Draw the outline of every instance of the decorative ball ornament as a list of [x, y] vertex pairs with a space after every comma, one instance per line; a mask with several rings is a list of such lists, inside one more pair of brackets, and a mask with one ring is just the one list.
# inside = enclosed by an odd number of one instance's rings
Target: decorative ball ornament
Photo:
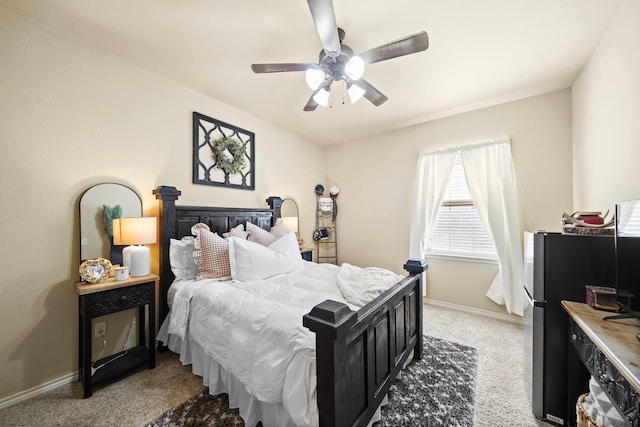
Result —
[[[223, 137], [215, 140], [212, 150], [216, 160], [216, 167], [229, 175], [239, 174], [244, 169], [246, 161], [244, 154], [244, 145], [235, 138]], [[230, 154], [230, 158], [228, 157], [227, 152]]]
[[335, 184], [331, 186], [329, 190], [330, 196], [333, 198], [337, 198], [338, 195], [340, 191], [340, 188], [336, 185]]
[[324, 191], [324, 187], [320, 184], [319, 184], [315, 186], [315, 193], [318, 195], [323, 195]]

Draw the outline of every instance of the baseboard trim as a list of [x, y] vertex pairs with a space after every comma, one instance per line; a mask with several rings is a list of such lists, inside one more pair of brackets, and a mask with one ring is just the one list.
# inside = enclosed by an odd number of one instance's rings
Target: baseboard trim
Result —
[[61, 377], [23, 391], [7, 397], [0, 399], [0, 410], [4, 409], [15, 404], [39, 395], [63, 385], [69, 384], [78, 379], [79, 372], [75, 371]]
[[425, 298], [422, 300], [426, 304], [437, 306], [454, 310], [461, 311], [505, 321], [522, 325], [523, 323], [523, 318], [518, 316], [514, 316], [475, 308], [441, 301]]

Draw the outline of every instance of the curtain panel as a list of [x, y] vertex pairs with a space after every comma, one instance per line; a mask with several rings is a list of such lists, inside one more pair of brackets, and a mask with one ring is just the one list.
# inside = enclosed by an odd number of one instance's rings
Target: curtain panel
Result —
[[447, 187], [456, 156], [459, 150], [471, 197], [483, 225], [492, 239], [497, 251], [499, 270], [485, 295], [500, 305], [504, 305], [509, 313], [523, 316], [524, 300], [522, 290], [524, 276], [521, 246], [518, 206], [509, 139], [506, 139], [420, 154], [416, 176], [410, 238], [410, 258], [425, 259], [428, 241]]
[[457, 149], [427, 153], [423, 153], [419, 156], [414, 187], [414, 198], [410, 234], [410, 258], [424, 259], [432, 229], [436, 221], [439, 208], [442, 203], [451, 175], [457, 154]]
[[472, 199], [483, 224], [494, 243], [498, 257], [499, 269], [486, 295], [499, 305], [504, 305], [509, 313], [522, 316], [524, 309], [524, 299], [522, 287], [524, 282], [523, 260], [522, 256], [517, 194], [509, 139], [481, 144], [461, 148], [461, 156], [467, 182]]

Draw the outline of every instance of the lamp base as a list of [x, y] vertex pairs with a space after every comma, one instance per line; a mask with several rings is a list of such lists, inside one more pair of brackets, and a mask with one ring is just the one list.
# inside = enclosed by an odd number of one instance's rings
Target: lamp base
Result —
[[148, 247], [144, 246], [136, 246], [133, 245], [123, 248], [123, 265], [129, 267], [129, 274], [134, 277], [144, 276], [150, 274], [150, 251]]

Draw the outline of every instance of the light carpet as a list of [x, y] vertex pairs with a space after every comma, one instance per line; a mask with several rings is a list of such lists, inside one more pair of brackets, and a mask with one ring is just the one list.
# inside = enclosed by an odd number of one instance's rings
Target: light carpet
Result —
[[[191, 366], [183, 366], [175, 353], [167, 352], [157, 354], [157, 367], [152, 370], [143, 369], [112, 383], [94, 387], [94, 395], [88, 399], [82, 399], [82, 388], [80, 382], [75, 381], [0, 410], [0, 426], [75, 426], [100, 427], [123, 426], [142, 426], [203, 390], [202, 378], [191, 373]], [[533, 427], [550, 426], [532, 416], [527, 390], [528, 386], [525, 380], [522, 325], [518, 324], [431, 304], [424, 304], [424, 334], [474, 347], [478, 351], [474, 419], [474, 427]]]

